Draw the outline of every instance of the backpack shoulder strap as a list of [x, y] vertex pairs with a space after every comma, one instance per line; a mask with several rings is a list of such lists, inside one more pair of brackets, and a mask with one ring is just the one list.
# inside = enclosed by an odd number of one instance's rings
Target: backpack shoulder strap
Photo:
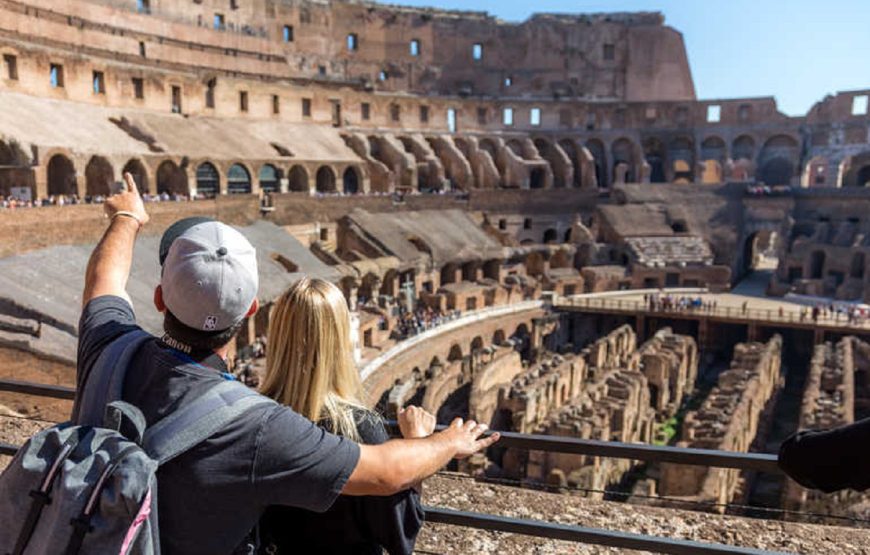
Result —
[[120, 400], [126, 373], [135, 352], [152, 336], [143, 330], [138, 329], [120, 336], [105, 347], [97, 359], [77, 394], [74, 403], [72, 421], [79, 425], [102, 426], [106, 407], [111, 402]]
[[146, 430], [143, 447], [148, 455], [162, 465], [207, 439], [249, 410], [257, 406], [276, 404], [272, 400], [236, 381], [225, 381], [208, 390], [205, 394], [189, 404], [171, 413]]

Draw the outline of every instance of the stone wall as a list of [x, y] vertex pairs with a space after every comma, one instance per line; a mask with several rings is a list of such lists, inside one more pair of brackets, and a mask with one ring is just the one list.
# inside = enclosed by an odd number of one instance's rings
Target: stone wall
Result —
[[[799, 430], [822, 430], [850, 424], [861, 417], [856, 412], [856, 404], [864, 413], [870, 398], [866, 386], [866, 378], [870, 368], [870, 360], [865, 355], [870, 352], [870, 345], [853, 337], [846, 337], [835, 343], [827, 342], [815, 347], [802, 399], [798, 426]], [[783, 495], [783, 504], [787, 509], [837, 515], [858, 514], [861, 506], [866, 505], [870, 497], [864, 493], [852, 491], [844, 491], [826, 495], [818, 491], [805, 489], [792, 480], [788, 480]]]
[[[653, 442], [656, 422], [665, 419], [679, 407], [684, 396], [693, 390], [698, 361], [696, 344], [690, 337], [673, 334], [670, 329], [663, 329], [638, 349], [634, 331], [629, 326], [623, 326], [584, 348], [578, 355], [551, 356], [516, 378], [507, 397], [500, 399], [497, 412], [502, 412], [504, 421], [512, 421], [512, 431], [621, 442]], [[632, 465], [631, 461], [543, 452], [508, 449], [501, 460], [502, 470], [508, 476], [542, 482], [598, 490], [619, 482]]]
[[[747, 452], [756, 437], [761, 423], [759, 419], [771, 399], [782, 386], [783, 380], [780, 373], [781, 337], [776, 335], [767, 343], [743, 343], [736, 345], [730, 368], [719, 375], [718, 382], [698, 410], [689, 412], [683, 422], [679, 447], [686, 447]], [[733, 500], [741, 485], [741, 476], [739, 470], [690, 466], [662, 463], [658, 489], [661, 496], [686, 498], [694, 501], [723, 504]]]

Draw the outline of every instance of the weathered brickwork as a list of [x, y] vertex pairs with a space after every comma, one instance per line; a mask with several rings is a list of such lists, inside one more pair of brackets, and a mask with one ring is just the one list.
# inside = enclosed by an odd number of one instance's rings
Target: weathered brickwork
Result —
[[[744, 343], [736, 345], [730, 368], [720, 374], [718, 381], [699, 409], [688, 413], [683, 422], [680, 446], [731, 451], [747, 451], [755, 439], [760, 425], [759, 417], [782, 384], [782, 377], [780, 373], [781, 337], [776, 335], [768, 343]], [[731, 502], [740, 487], [740, 471], [733, 469], [694, 467], [663, 462], [658, 489], [661, 496], [686, 498], [691, 500], [721, 504]]]

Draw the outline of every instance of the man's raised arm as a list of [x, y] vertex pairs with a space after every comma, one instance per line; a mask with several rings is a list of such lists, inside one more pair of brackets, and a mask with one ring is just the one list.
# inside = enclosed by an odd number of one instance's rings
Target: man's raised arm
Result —
[[495, 433], [488, 437], [481, 438], [488, 428], [485, 424], [478, 424], [472, 420], [465, 422], [457, 417], [446, 430], [420, 439], [393, 440], [379, 445], [360, 445], [360, 459], [342, 491], [346, 495], [390, 495], [409, 488], [435, 473], [454, 458], [465, 458], [494, 444], [499, 438], [499, 434]]
[[91, 256], [87, 268], [82, 302], [84, 307], [92, 299], [106, 295], [118, 296], [130, 300], [125, 290], [132, 262], [133, 250], [136, 236], [140, 228], [148, 222], [149, 218], [133, 178], [129, 173], [125, 173], [126, 191], [109, 197], [104, 204], [104, 209], [111, 220], [110, 224]]

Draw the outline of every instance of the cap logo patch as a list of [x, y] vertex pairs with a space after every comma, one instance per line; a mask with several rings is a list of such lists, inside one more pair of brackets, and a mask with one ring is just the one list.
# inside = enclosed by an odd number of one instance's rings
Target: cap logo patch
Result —
[[203, 329], [208, 331], [212, 331], [216, 330], [217, 326], [217, 316], [207, 316], [203, 325]]

